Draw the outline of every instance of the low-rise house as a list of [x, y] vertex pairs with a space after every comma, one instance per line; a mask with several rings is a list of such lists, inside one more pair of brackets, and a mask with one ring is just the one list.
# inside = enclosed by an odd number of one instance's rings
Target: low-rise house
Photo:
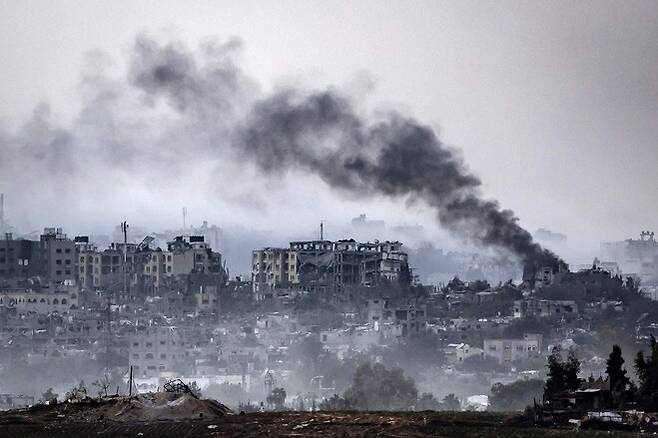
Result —
[[452, 344], [448, 344], [444, 351], [446, 358], [447, 362], [453, 364], [458, 364], [462, 362], [469, 357], [478, 356], [484, 356], [484, 350], [480, 348], [470, 346], [469, 344], [463, 343], [454, 343]]
[[186, 347], [184, 338], [181, 332], [176, 327], [158, 326], [154, 326], [140, 330], [131, 337], [129, 349], [129, 364], [134, 367], [135, 376], [150, 378], [150, 377], [173, 376], [175, 370], [186, 357]]
[[320, 340], [324, 347], [331, 351], [336, 352], [342, 350], [352, 349], [356, 351], [366, 351], [370, 346], [378, 344], [381, 337], [380, 332], [373, 327], [369, 326], [359, 326], [342, 329], [327, 330], [320, 333]]
[[15, 309], [18, 314], [25, 314], [29, 312], [33, 312], [39, 314], [48, 314], [53, 312], [64, 313], [78, 308], [80, 290], [73, 281], [67, 280], [64, 283], [51, 286], [41, 286], [39, 285], [24, 287], [0, 290], [0, 307]]
[[578, 315], [578, 306], [574, 300], [558, 300], [534, 299], [516, 300], [513, 305], [513, 314], [514, 318], [535, 317], [574, 317]]
[[537, 334], [527, 334], [521, 339], [484, 339], [484, 355], [495, 358], [500, 364], [508, 364], [517, 360], [522, 360], [535, 357], [540, 353], [542, 345], [542, 336]]
[[401, 329], [401, 336], [415, 335], [425, 330], [427, 322], [427, 314], [426, 305], [421, 303], [414, 299], [404, 300], [395, 300], [386, 298], [368, 300], [366, 310], [366, 316], [367, 322], [379, 326], [385, 323], [393, 323], [399, 325]]

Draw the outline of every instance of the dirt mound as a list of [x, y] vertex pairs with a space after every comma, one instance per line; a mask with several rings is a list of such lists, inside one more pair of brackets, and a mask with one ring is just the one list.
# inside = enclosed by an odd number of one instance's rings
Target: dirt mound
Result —
[[200, 400], [189, 394], [159, 392], [142, 394], [131, 398], [121, 397], [105, 400], [84, 406], [78, 406], [73, 413], [68, 408], [65, 415], [71, 419], [82, 421], [94, 421], [103, 420], [127, 422], [142, 421], [209, 419], [215, 419], [231, 413], [230, 409], [214, 400]]

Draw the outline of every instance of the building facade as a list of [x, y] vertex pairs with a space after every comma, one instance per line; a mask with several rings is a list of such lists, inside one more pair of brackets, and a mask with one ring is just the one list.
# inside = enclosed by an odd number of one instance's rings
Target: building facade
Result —
[[527, 334], [521, 339], [484, 339], [484, 355], [495, 358], [500, 364], [509, 364], [515, 361], [528, 359], [537, 356], [541, 351], [542, 343], [542, 339], [541, 335], [535, 334]]
[[70, 239], [63, 233], [62, 228], [45, 228], [43, 234], [39, 237], [45, 254], [46, 268], [48, 277], [51, 282], [60, 283], [66, 280], [75, 280], [77, 276], [76, 267], [76, 246], [74, 241]]
[[373, 242], [361, 243], [352, 239], [333, 241], [328, 240], [300, 241], [291, 242], [289, 248], [264, 248], [252, 252], [252, 273], [253, 291], [260, 297], [271, 295], [275, 289], [295, 286], [307, 291], [323, 293], [339, 293], [349, 286], [369, 286], [379, 281], [398, 281], [408, 262], [408, 256], [402, 249], [401, 242]]
[[8, 309], [14, 309], [18, 315], [24, 315], [28, 313], [45, 314], [49, 314], [55, 312], [62, 314], [79, 308], [80, 291], [73, 281], [65, 281], [64, 283], [47, 286], [34, 285], [29, 287], [11, 288], [0, 289], [0, 307]]
[[0, 243], [0, 278], [8, 279], [15, 278], [20, 278], [41, 277], [46, 278], [48, 274], [46, 267], [46, 262], [43, 249], [41, 242], [22, 239], [13, 239], [12, 233], [6, 233]]
[[133, 368], [135, 376], [141, 378], [164, 377], [170, 377], [175, 374], [178, 366], [185, 361], [186, 354], [184, 337], [177, 327], [157, 326], [148, 327], [131, 337], [129, 351], [129, 363]]

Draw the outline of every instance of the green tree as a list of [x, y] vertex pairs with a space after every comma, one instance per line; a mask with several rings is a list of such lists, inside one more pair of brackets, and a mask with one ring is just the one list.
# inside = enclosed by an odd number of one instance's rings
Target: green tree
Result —
[[569, 353], [567, 360], [564, 364], [564, 369], [565, 387], [567, 390], [574, 391], [578, 390], [580, 388], [582, 381], [578, 376], [580, 372], [581, 364], [577, 357], [572, 349]]
[[318, 408], [321, 411], [344, 411], [352, 409], [345, 399], [337, 394], [334, 394], [333, 396], [327, 399], [324, 399], [319, 403]]
[[548, 370], [547, 379], [545, 386], [545, 395], [550, 396], [565, 391], [575, 391], [579, 389], [582, 381], [578, 376], [580, 372], [581, 364], [573, 350], [569, 351], [566, 362], [562, 360], [562, 353], [559, 347], [555, 347], [549, 356], [547, 366]]
[[398, 367], [404, 370], [406, 375], [411, 376], [419, 376], [430, 367], [439, 366], [445, 362], [445, 355], [443, 351], [440, 338], [435, 334], [426, 332], [422, 332], [414, 336], [407, 338], [389, 347], [373, 347], [370, 352], [382, 357], [382, 362], [387, 364], [390, 367]]
[[548, 357], [547, 369], [548, 368], [547, 378], [545, 386], [545, 393], [549, 396], [557, 393], [562, 392], [566, 389], [565, 384], [565, 371], [561, 355], [561, 351], [559, 347], [555, 347]]
[[271, 393], [267, 396], [266, 401], [268, 405], [273, 406], [275, 410], [283, 410], [285, 406], [286, 392], [284, 388], [274, 388]]
[[533, 399], [540, 399], [544, 388], [544, 381], [539, 379], [529, 379], [527, 380], [520, 380], [506, 385], [499, 383], [495, 384], [491, 389], [491, 395], [489, 399], [489, 410], [496, 411], [523, 411], [528, 405], [532, 404]]
[[606, 373], [608, 376], [611, 391], [621, 392], [625, 391], [631, 382], [627, 375], [627, 370], [623, 368], [625, 361], [622, 356], [622, 351], [620, 345], [614, 345], [607, 361]]
[[643, 350], [638, 352], [634, 363], [639, 382], [640, 401], [643, 409], [652, 410], [658, 409], [658, 345], [654, 336], [650, 336], [650, 353], [649, 357], [645, 357]]
[[58, 396], [59, 395], [53, 392], [53, 388], [48, 388], [42, 395], [42, 401], [44, 402], [57, 401]]
[[441, 403], [436, 399], [432, 393], [423, 393], [419, 398], [416, 407], [416, 411], [440, 411], [442, 407]]
[[448, 411], [459, 411], [461, 408], [461, 403], [454, 393], [450, 393], [444, 397], [441, 403], [441, 410]]
[[357, 368], [354, 375], [352, 384], [346, 391], [344, 397], [349, 405], [358, 410], [407, 410], [417, 402], [418, 393], [414, 379], [404, 377], [403, 371], [399, 368], [388, 369], [379, 363], [373, 365], [366, 363]]

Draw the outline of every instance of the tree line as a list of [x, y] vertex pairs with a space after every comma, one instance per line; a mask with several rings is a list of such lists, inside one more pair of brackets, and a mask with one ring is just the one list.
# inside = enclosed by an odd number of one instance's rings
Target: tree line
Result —
[[453, 394], [448, 394], [440, 402], [430, 393], [419, 393], [414, 380], [404, 376], [403, 370], [399, 368], [388, 369], [381, 363], [365, 363], [357, 367], [351, 386], [346, 389], [343, 395], [336, 394], [320, 403], [318, 409], [325, 411], [339, 411], [352, 410], [375, 411], [385, 410], [396, 411], [419, 410], [431, 410], [456, 411], [461, 409], [461, 401]]

